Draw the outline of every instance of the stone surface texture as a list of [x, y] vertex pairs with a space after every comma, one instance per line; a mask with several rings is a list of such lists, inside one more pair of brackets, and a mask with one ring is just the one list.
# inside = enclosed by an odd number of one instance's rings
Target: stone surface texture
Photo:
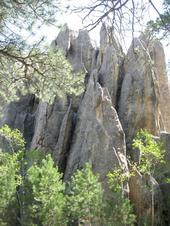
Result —
[[136, 133], [140, 128], [145, 128], [150, 132], [154, 134], [159, 134], [160, 131], [165, 129], [162, 114], [161, 103], [159, 81], [158, 79], [159, 75], [155, 71], [152, 64], [153, 64], [152, 60], [149, 54], [149, 45], [147, 40], [144, 36], [134, 39], [132, 44], [125, 58], [124, 67], [124, 72], [125, 72], [121, 89], [118, 114], [120, 118], [124, 131], [126, 135], [126, 141], [128, 146]]
[[160, 96], [160, 108], [163, 120], [164, 125], [164, 129], [168, 132], [170, 132], [170, 92], [170, 88], [167, 75], [166, 66], [165, 54], [164, 51], [163, 46], [160, 41], [155, 40], [155, 41], [152, 42], [149, 48], [149, 52], [153, 63], [153, 69], [156, 75], [157, 80], [159, 88]]
[[96, 82], [97, 71], [95, 69], [91, 75], [89, 80], [88, 85], [79, 109], [77, 118], [77, 122], [73, 137], [70, 153], [65, 174], [65, 179], [68, 179], [77, 168], [81, 168], [85, 162], [89, 162], [92, 164], [94, 171], [100, 174], [102, 181], [105, 181], [107, 173], [117, 166], [123, 167], [126, 171], [127, 169], [125, 137], [121, 125], [116, 112], [112, 105], [110, 97], [107, 89], [101, 87], [99, 83]]
[[38, 99], [33, 95], [29, 95], [22, 97], [19, 102], [12, 102], [5, 107], [3, 113], [4, 116], [2, 118], [0, 122], [0, 126], [2, 126], [5, 124], [9, 125], [11, 128], [15, 128], [20, 130], [23, 134], [25, 138], [27, 141], [27, 147], [30, 147], [34, 133], [35, 132], [34, 129], [36, 111], [39, 103]]
[[97, 65], [99, 77], [99, 81], [102, 86], [107, 88], [111, 97], [114, 108], [117, 104], [117, 96], [119, 87], [119, 83], [121, 79], [121, 74], [120, 72], [123, 62], [124, 55], [122, 50], [121, 47], [118, 42], [114, 37], [112, 33], [112, 30], [103, 25], [100, 32], [100, 47], [98, 56], [97, 61]]
[[143, 176], [137, 171], [136, 171], [129, 181], [130, 192], [129, 196], [131, 201], [134, 205], [134, 207], [137, 217], [137, 221], [139, 226], [147, 225], [162, 226], [163, 224], [162, 217], [161, 217], [163, 212], [162, 197], [162, 193], [158, 183], [156, 181], [152, 176], [147, 175]]

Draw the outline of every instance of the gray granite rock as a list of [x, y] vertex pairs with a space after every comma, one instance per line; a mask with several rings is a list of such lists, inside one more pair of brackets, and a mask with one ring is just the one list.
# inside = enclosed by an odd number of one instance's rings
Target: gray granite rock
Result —
[[3, 116], [0, 122], [0, 126], [2, 126], [5, 124], [9, 125], [10, 127], [15, 129], [16, 128], [20, 130], [23, 134], [27, 143], [27, 147], [31, 147], [30, 146], [34, 132], [34, 130], [35, 116], [39, 100], [33, 95], [28, 95], [23, 97], [18, 101], [16, 102], [12, 102], [5, 107], [3, 112]]
[[67, 111], [69, 103], [68, 104], [67, 99], [63, 98], [56, 98], [54, 103], [52, 105], [48, 105], [47, 103], [40, 102], [39, 106], [38, 107], [36, 115], [35, 128], [34, 136], [32, 141], [31, 148], [33, 149], [38, 148], [46, 150], [48, 152], [52, 153], [56, 146], [60, 131], [60, 126], [61, 128], [62, 121]]
[[160, 130], [164, 130], [164, 125], [161, 111], [160, 98], [160, 90], [158, 76], [153, 69], [152, 60], [149, 54], [149, 50], [147, 40], [143, 37], [138, 38], [134, 40], [129, 50], [125, 59], [124, 65], [124, 69], [125, 73], [121, 90], [118, 113], [124, 130], [126, 135], [126, 141], [128, 145], [132, 142], [133, 137], [135, 136], [137, 131], [141, 128], [145, 128], [153, 134], [159, 134]]
[[65, 25], [60, 32], [57, 37], [52, 43], [52, 48], [59, 47], [57, 48], [61, 49], [70, 62], [73, 67], [74, 71], [77, 72], [83, 71], [84, 72], [90, 72], [95, 61], [94, 59], [95, 57], [95, 50], [92, 44], [87, 30], [81, 30], [77, 33], [73, 31], [72, 31]]
[[117, 104], [118, 89], [120, 88], [119, 85], [121, 79], [121, 75], [120, 71], [122, 66], [124, 56], [121, 47], [118, 42], [114, 37], [111, 28], [107, 27], [103, 24], [101, 28], [100, 35], [100, 47], [97, 61], [97, 65], [99, 76], [99, 81], [102, 86], [107, 88], [111, 97], [114, 108]]
[[154, 72], [156, 75], [157, 81], [156, 81], [158, 84], [160, 92], [160, 99], [159, 101], [160, 105], [160, 109], [163, 121], [164, 127], [164, 129], [168, 132], [170, 132], [170, 88], [168, 80], [167, 72], [166, 67], [166, 62], [164, 50], [163, 46], [161, 42], [157, 40], [153, 40], [150, 45], [149, 48], [149, 53], [151, 57], [153, 64], [153, 68]]
[[78, 112], [76, 128], [75, 129], [71, 146], [70, 153], [67, 164], [65, 175], [65, 179], [69, 179], [70, 177], [77, 168], [80, 168], [87, 162], [91, 163], [95, 173], [99, 173], [102, 182], [106, 184], [106, 176], [109, 171], [113, 170], [114, 167], [121, 167], [125, 170], [128, 171], [127, 165], [126, 154], [125, 137], [120, 123], [116, 112], [112, 105], [111, 101], [110, 96], [106, 88], [102, 88], [99, 83], [96, 82], [97, 71], [95, 70], [91, 75], [88, 84], [87, 89], [85, 93]]
[[56, 39], [52, 42], [52, 46], [53, 48], [57, 47], [58, 49], [62, 50], [63, 53], [66, 57], [68, 53], [68, 52], [70, 49], [71, 42], [72, 32], [68, 27], [66, 23], [61, 29]]

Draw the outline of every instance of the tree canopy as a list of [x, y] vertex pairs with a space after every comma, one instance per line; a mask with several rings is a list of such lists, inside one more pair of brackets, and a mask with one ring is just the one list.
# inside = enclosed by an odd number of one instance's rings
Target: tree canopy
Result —
[[4, 0], [0, 2], [0, 62], [1, 66], [0, 75], [1, 90], [0, 95], [5, 100], [29, 93], [36, 93], [37, 96], [48, 101], [53, 101], [56, 94], [62, 94], [63, 92], [74, 93], [80, 91], [74, 87], [78, 87], [81, 80], [80, 76], [74, 76], [72, 68], [65, 58], [60, 50], [53, 51], [43, 45], [43, 38], [36, 43], [28, 44], [28, 39], [23, 37], [22, 33], [27, 32], [29, 38], [33, 32], [33, 28], [38, 30], [42, 25], [56, 22], [57, 15], [59, 12], [61, 1], [41, 0], [31, 0], [27, 1], [19, 0]]
[[[78, 93], [82, 92], [82, 75], [74, 76], [72, 68], [65, 58], [60, 50], [53, 51], [43, 45], [43, 38], [36, 43], [32, 43], [28, 42], [34, 30], [38, 31], [45, 24], [49, 24], [56, 23], [59, 14], [63, 5], [63, 1], [59, 0], [5, 0], [0, 1], [0, 64], [1, 68], [0, 73], [0, 79], [1, 89], [0, 93], [1, 99], [5, 101], [10, 99], [16, 98], [27, 93], [34, 93], [43, 100], [52, 102], [57, 94], [70, 93]], [[141, 0], [136, 1], [132, 0], [97, 0], [91, 2], [90, 5], [77, 6], [74, 10], [78, 13], [84, 12], [84, 20], [89, 19], [86, 28], [92, 29], [101, 23], [105, 22], [109, 23], [116, 32], [124, 39], [126, 30], [129, 28], [133, 36], [137, 28], [137, 24], [143, 23], [143, 19], [147, 12], [149, 5], [157, 12], [158, 16], [157, 21], [150, 21], [148, 26], [152, 32], [158, 32], [163, 31], [163, 35], [168, 35], [170, 28], [170, 0], [164, 0], [164, 12], [162, 13], [158, 10], [152, 0], [149, 0], [145, 2]], [[22, 36], [27, 33], [27, 38]], [[73, 7], [71, 2], [68, 4]]]
[[164, 10], [163, 14], [162, 12], [161, 14], [158, 9], [157, 10], [151, 1], [151, 3], [154, 8], [157, 12], [158, 13], [158, 17], [155, 21], [151, 20], [148, 24], [150, 27], [152, 31], [153, 32], [157, 33], [161, 31], [163, 31], [163, 36], [168, 36], [170, 33], [170, 0], [164, 0], [163, 6]]

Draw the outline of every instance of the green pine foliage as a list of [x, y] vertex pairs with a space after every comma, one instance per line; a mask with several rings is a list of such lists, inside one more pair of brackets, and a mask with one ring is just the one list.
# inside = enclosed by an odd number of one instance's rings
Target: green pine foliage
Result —
[[[73, 71], [72, 67], [68, 62], [65, 57], [60, 50], [53, 51], [47, 49], [41, 50], [34, 47], [31, 52], [21, 53], [19, 60], [16, 58], [9, 55], [2, 59], [2, 64], [0, 72], [0, 75], [2, 87], [0, 94], [4, 101], [10, 101], [8, 100], [18, 99], [22, 95], [29, 93], [37, 94], [36, 96], [45, 101], [51, 103], [53, 102], [56, 95], [62, 96], [64, 94], [74, 94], [78, 95], [83, 92], [83, 80], [84, 74], [80, 72], [76, 74]], [[14, 53], [11, 52], [10, 54], [16, 55], [16, 51], [14, 48]], [[8, 90], [8, 92], [5, 91]]]
[[77, 220], [80, 222], [86, 222], [90, 223], [94, 222], [98, 222], [100, 218], [102, 210], [103, 196], [103, 190], [100, 182], [99, 181], [99, 177], [94, 174], [92, 170], [92, 168], [90, 164], [86, 163], [84, 168], [82, 170], [78, 170], [72, 175], [71, 180], [68, 185], [67, 192], [67, 210], [69, 214], [69, 219], [72, 220]]
[[164, 0], [163, 3], [163, 7], [164, 11], [163, 13], [159, 13], [159, 9], [157, 9], [159, 14], [159, 16], [156, 20], [152, 20], [148, 22], [148, 28], [154, 33], [158, 34], [163, 32], [163, 37], [165, 37], [169, 36], [170, 28], [170, 1], [168, 0]]
[[145, 130], [140, 130], [137, 134], [135, 139], [133, 141], [133, 147], [139, 149], [141, 157], [140, 159], [140, 163], [138, 167], [139, 171], [143, 173], [147, 173], [153, 175], [154, 175], [155, 171], [155, 167], [157, 167], [161, 164], [164, 164], [164, 159], [165, 151], [162, 144], [154, 140], [152, 134], [149, 133]]
[[[37, 1], [33, 0], [26, 1], [22, 0], [18, 1], [12, 0], [7, 1], [3, 0], [0, 3], [0, 72], [0, 77], [1, 87], [0, 94], [1, 102], [4, 102], [16, 99], [28, 93], [33, 93], [42, 100], [52, 103], [56, 95], [62, 95], [66, 93], [79, 95], [82, 91], [84, 86], [84, 74], [82, 73], [75, 74], [72, 68], [60, 50], [53, 51], [46, 47], [43, 37], [36, 42], [30, 41], [31, 37], [34, 38], [34, 30], [38, 32], [42, 25], [54, 23], [61, 9], [61, 0], [41, 0]], [[23, 34], [27, 34], [28, 39], [23, 37]]]
[[66, 225], [66, 220], [64, 211], [65, 207], [65, 204], [66, 200], [64, 194], [64, 188], [65, 190], [64, 184], [62, 181], [62, 174], [59, 173], [57, 168], [55, 166], [54, 168], [54, 163], [50, 155], [49, 154], [46, 158], [42, 160], [41, 166], [34, 165], [28, 169], [28, 180], [31, 183], [34, 200], [34, 204], [32, 207], [35, 218], [39, 219], [43, 226], [49, 226], [49, 225], [53, 226]]
[[118, 168], [111, 172], [107, 175], [108, 179], [108, 184], [111, 195], [111, 199], [106, 199], [105, 208], [104, 222], [103, 225], [112, 226], [121, 226], [125, 225], [129, 226], [133, 226], [135, 221], [135, 216], [133, 212], [133, 207], [130, 202], [128, 198], [124, 195], [123, 190], [123, 186], [128, 182], [129, 176], [128, 174], [123, 172], [123, 170]]
[[63, 175], [59, 172], [50, 155], [44, 156], [46, 155], [37, 150], [33, 150], [29, 151], [25, 149], [25, 142], [21, 133], [17, 130], [12, 130], [6, 125], [0, 129], [0, 135], [7, 139], [10, 144], [12, 151], [8, 152], [4, 152], [0, 151], [0, 225], [5, 226], [65, 226], [71, 223], [79, 222], [90, 223], [88, 224], [103, 222], [103, 225], [110, 226], [132, 225], [134, 218], [129, 200], [125, 198], [122, 192], [122, 184], [127, 182], [127, 176], [120, 171], [116, 170], [108, 175], [108, 183], [112, 198], [108, 200], [104, 196], [102, 186], [99, 180], [99, 176], [93, 173], [91, 165], [85, 164], [84, 168], [75, 172], [66, 186], [62, 179]]
[[0, 127], [0, 137], [3, 138], [4, 138], [4, 143], [6, 140], [7, 145], [5, 146], [8, 146], [7, 149], [12, 152], [16, 152], [17, 150], [17, 152], [21, 151], [22, 152], [25, 148], [25, 141], [22, 134], [21, 133], [18, 129], [12, 130], [8, 125], [4, 125], [1, 129]]
[[[18, 154], [15, 153], [12, 155], [8, 153], [3, 153], [1, 150], [0, 153], [0, 224], [1, 226], [5, 226], [8, 225], [6, 220], [9, 216], [8, 215], [9, 213], [8, 212], [10, 207], [10, 203], [14, 203], [16, 199], [16, 189], [21, 183], [21, 178], [19, 174], [18, 175], [19, 169], [19, 164], [17, 160], [18, 160]], [[13, 214], [11, 210], [10, 213], [11, 214]]]

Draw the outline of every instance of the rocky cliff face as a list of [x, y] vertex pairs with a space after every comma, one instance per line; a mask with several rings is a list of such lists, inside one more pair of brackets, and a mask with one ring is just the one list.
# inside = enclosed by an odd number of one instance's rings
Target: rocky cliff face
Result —
[[112, 105], [111, 99], [107, 89], [101, 87], [97, 81], [96, 83], [97, 71], [95, 70], [91, 73], [87, 88], [79, 108], [77, 115], [77, 121], [73, 137], [70, 153], [68, 160], [65, 174], [65, 178], [68, 179], [72, 174], [74, 170], [83, 166], [85, 162], [89, 162], [92, 164], [94, 171], [100, 174], [102, 182], [105, 182], [106, 174], [114, 168], [112, 167], [118, 166], [123, 167], [123, 169], [127, 171], [126, 150], [124, 133], [119, 120], [116, 112]]
[[149, 131], [154, 134], [159, 134], [160, 131], [165, 129], [164, 126], [164, 122], [162, 117], [162, 113], [164, 113], [164, 109], [161, 109], [161, 99], [163, 95], [161, 92], [159, 81], [161, 75], [155, 72], [152, 65], [153, 63], [150, 54], [149, 50], [150, 46], [150, 42], [144, 37], [139, 37], [138, 39], [134, 39], [132, 44], [125, 58], [124, 67], [124, 72], [125, 72], [122, 85], [120, 98], [119, 103], [119, 110], [118, 110], [121, 122], [125, 132], [127, 145], [130, 145], [131, 141], [135, 135], [137, 131], [141, 128], [145, 128]]
[[[106, 186], [106, 174], [116, 166], [120, 166], [124, 171], [128, 171], [127, 157], [126, 150], [132, 155], [131, 146], [132, 139], [140, 128], [145, 128], [154, 134], [159, 135], [161, 130], [170, 130], [169, 95], [170, 95], [167, 78], [165, 71], [165, 60], [162, 45], [157, 41], [151, 42], [144, 36], [134, 40], [126, 56], [125, 57], [119, 44], [113, 36], [111, 31], [103, 24], [100, 35], [101, 37], [99, 49], [94, 48], [91, 42], [87, 31], [81, 31], [77, 34], [69, 30], [66, 25], [52, 44], [53, 48], [60, 48], [73, 66], [75, 72], [82, 70], [86, 73], [86, 77], [85, 81], [86, 85], [85, 91], [80, 97], [74, 97], [68, 96], [61, 98], [56, 97], [55, 102], [51, 105], [39, 101], [32, 95], [22, 98], [19, 102], [9, 104], [4, 111], [4, 116], [0, 125], [7, 124], [14, 128], [18, 128], [23, 132], [29, 147], [34, 148], [42, 149], [52, 154], [61, 171], [63, 171], [65, 180], [70, 178], [75, 169], [82, 167], [85, 162], [90, 162], [95, 172], [100, 173], [100, 178], [104, 186]], [[130, 188], [130, 197], [134, 205], [139, 221], [139, 225], [144, 225], [142, 220], [144, 212], [150, 219], [152, 214], [150, 208], [151, 192], [145, 188], [146, 184], [154, 186], [156, 199], [155, 204], [156, 213], [154, 217], [157, 224], [153, 225], [162, 225], [161, 217], [162, 205], [162, 200], [161, 191], [156, 181], [152, 178], [144, 178], [138, 174], [131, 179], [129, 184]], [[162, 135], [160, 139], [165, 139], [169, 152], [169, 135]]]

